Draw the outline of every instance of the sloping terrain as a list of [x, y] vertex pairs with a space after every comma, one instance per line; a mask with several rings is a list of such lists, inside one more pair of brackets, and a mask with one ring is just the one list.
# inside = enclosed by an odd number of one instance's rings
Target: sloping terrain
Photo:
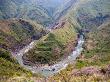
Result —
[[13, 51], [17, 51], [22, 48], [24, 48], [22, 47], [30, 43], [32, 40], [39, 39], [41, 36], [46, 34], [46, 31], [42, 30], [44, 29], [40, 27], [43, 27], [38, 24], [35, 24], [31, 22], [20, 19], [18, 20], [14, 19], [12, 20], [1, 20], [0, 23], [0, 48], [2, 48]]
[[83, 32], [87, 32], [89, 33], [85, 33], [85, 40], [84, 50], [81, 55], [77, 60], [74, 65], [71, 65], [67, 67], [68, 68], [62, 71], [57, 75], [56, 74], [53, 78], [52, 77], [50, 82], [53, 81], [70, 82], [83, 82], [81, 81], [88, 82], [109, 82], [110, 80], [110, 51], [109, 53], [110, 44], [109, 46], [110, 41], [109, 36], [110, 38], [110, 21], [109, 23], [110, 17], [110, 4], [108, 0], [104, 1], [104, 0], [87, 0], [82, 0], [82, 2], [79, 2], [75, 8], [71, 9], [67, 15], [64, 18], [66, 17], [71, 24], [73, 24], [78, 27], [78, 29], [80, 28], [85, 31]]
[[11, 78], [19, 76], [22, 76], [26, 78], [27, 76], [28, 78], [33, 75], [32, 74], [31, 72], [26, 70], [19, 65], [16, 60], [9, 56], [12, 54], [6, 50], [0, 48], [0, 82], [9, 82], [7, 81], [10, 77]]
[[[49, 26], [51, 24], [55, 22], [55, 20], [62, 16], [64, 14], [65, 14], [68, 9], [70, 8], [73, 3], [69, 4], [71, 3], [68, 1], [75, 1], [73, 0], [65, 1], [61, 0], [62, 1], [56, 0], [58, 1], [54, 0], [41, 0], [43, 1], [39, 0], [22, 0], [24, 1], [18, 0], [20, 1], [16, 0], [0, 0], [0, 19], [18, 18], [29, 19], [36, 21], [45, 26]], [[61, 4], [64, 3], [64, 5], [60, 6], [60, 4]], [[61, 11], [63, 14], [60, 14]], [[56, 12], [57, 10], [58, 12], [58, 13]], [[58, 11], [61, 10], [60, 12]]]
[[62, 27], [62, 28], [52, 30], [49, 34], [41, 38], [41, 40], [40, 40], [36, 43], [36, 47], [35, 48], [30, 50], [27, 54], [25, 54], [23, 58], [24, 60], [24, 64], [31, 65], [33, 64], [31, 63], [37, 64], [35, 63], [41, 64], [39, 63], [44, 64], [53, 64], [58, 61], [60, 61], [62, 57], [65, 57], [72, 52], [73, 48], [75, 45], [75, 40], [77, 39], [77, 35], [76, 34], [73, 26], [72, 26], [68, 23], [63, 26]]
[[19, 0], [0, 0], [0, 15], [1, 13], [0, 18], [2, 19], [17, 18], [21, 18], [34, 20], [38, 22], [43, 24], [44, 26], [46, 22], [51, 22], [52, 21], [51, 16], [50, 18], [46, 9], [37, 5], [34, 3], [32, 2], [34, 1], [28, 0], [19, 1], [21, 0], [17, 1]]
[[[24, 78], [29, 77], [33, 76], [32, 75], [29, 71], [27, 71], [21, 67], [19, 65], [12, 57], [10, 51], [15, 52], [17, 52], [32, 41], [40, 39], [42, 36], [48, 33], [44, 28], [42, 28], [42, 25], [48, 26], [49, 22], [52, 23], [53, 21], [53, 20], [50, 7], [46, 9], [44, 7], [37, 3], [34, 3], [34, 0], [33, 1], [27, 0], [22, 1], [20, 0], [0, 0], [0, 41], [0, 61], [2, 62], [0, 65], [0, 70], [1, 68], [0, 75], [0, 81], [5, 81], [10, 78], [16, 77], [22, 77], [23, 74]], [[53, 64], [57, 59], [57, 61], [61, 59], [59, 58], [62, 57], [64, 53], [67, 55], [72, 51], [74, 45], [71, 44], [74, 44], [74, 39], [76, 39], [76, 36], [74, 28], [69, 24], [64, 25], [62, 23], [58, 30], [57, 29], [47, 35], [37, 42], [36, 45], [36, 46], [34, 51], [34, 49], [28, 53], [32, 53], [33, 51], [33, 54], [30, 54], [29, 59], [31, 62], [35, 63], [36, 60], [41, 63], [46, 63]], [[37, 56], [35, 52], [35, 51], [37, 52]], [[10, 71], [10, 72], [7, 71], [11, 70]], [[52, 3], [54, 4], [53, 1]], [[53, 7], [54, 8], [57, 6]], [[35, 21], [30, 21], [33, 20]], [[40, 2], [39, 0], [38, 2]], [[39, 24], [37, 23], [41, 23]], [[66, 35], [65, 33], [66, 31]], [[34, 55], [34, 59], [33, 57]], [[24, 56], [23, 58], [25, 58]], [[18, 78], [14, 78], [16, 79]], [[7, 68], [9, 69], [6, 69]]]
[[29, 21], [27, 21], [22, 19], [12, 19], [8, 20], [0, 20], [0, 63], [1, 61], [0, 66], [0, 82], [5, 82], [7, 79], [19, 76], [23, 77], [21, 76], [25, 77], [24, 78], [32, 76], [32, 73], [29, 71], [28, 71], [19, 65], [15, 59], [13, 57], [11, 53], [12, 51], [13, 53], [17, 52], [24, 47], [30, 43], [31, 41], [40, 39], [43, 36], [47, 34], [47, 31], [42, 28], [42, 25], [40, 25], [32, 21], [27, 20]]
[[[75, 44], [77, 40], [77, 32], [81, 32], [80, 31], [85, 33], [85, 41], [84, 50], [81, 55], [82, 56], [78, 57], [74, 65], [70, 65], [64, 70], [59, 73], [59, 74], [49, 78], [48, 82], [56, 81], [57, 82], [61, 81], [62, 82], [78, 82], [82, 81], [91, 82], [95, 81], [96, 82], [104, 81], [109, 82], [110, 80], [110, 65], [109, 67], [110, 61], [110, 53], [109, 55], [110, 49], [110, 37], [110, 31], [109, 33], [110, 27], [110, 1], [108, 0], [78, 0], [80, 1], [74, 0], [66, 0], [60, 1], [56, 0], [50, 1], [52, 0], [22, 0], [0, 0], [0, 54], [0, 61], [3, 62], [0, 67], [1, 71], [0, 72], [1, 74], [0, 79], [3, 79], [5, 76], [7, 80], [9, 77], [16, 76], [28, 75], [32, 76], [31, 73], [26, 71], [17, 64], [15, 60], [14, 60], [9, 56], [11, 55], [9, 51], [13, 51], [14, 52], [18, 51], [28, 44], [33, 40], [39, 40], [36, 43], [35, 47], [25, 54], [23, 56], [23, 60], [24, 64], [33, 66], [34, 65], [41, 65], [48, 64], [50, 65], [56, 63], [56, 62], [61, 60], [71, 53], [73, 51]], [[46, 27], [51, 27], [50, 32], [49, 34], [44, 28], [43, 30], [42, 25]], [[64, 3], [60, 6], [58, 6], [62, 3]], [[15, 19], [10, 19], [11, 18], [17, 18]], [[9, 20], [2, 20], [4, 19], [8, 19]], [[50, 4], [48, 6], [48, 3], [52, 3]], [[7, 76], [8, 74], [9, 72], [9, 76]], [[31, 21], [34, 20], [34, 22]], [[19, 19], [22, 18], [24, 19]], [[45, 35], [47, 36], [42, 36]]]
[[98, 1], [94, 0], [80, 0], [79, 3], [78, 1], [76, 5], [75, 3], [75, 7], [73, 4], [73, 6], [69, 11], [67, 15], [66, 14], [64, 18], [68, 19], [68, 21], [69, 21], [78, 27], [82, 27], [86, 29], [95, 28], [96, 28], [105, 22], [110, 19], [110, 5], [109, 7], [110, 3], [109, 0], [103, 1], [105, 0], [99, 0], [101, 1], [97, 0]]
[[[110, 63], [110, 51], [109, 53], [110, 49], [109, 51], [110, 47], [110, 37], [109, 39], [110, 35], [110, 22], [108, 22], [103, 24], [99, 27], [97, 27], [99, 28], [93, 31], [88, 34], [87, 33], [87, 37], [85, 45], [85, 49], [84, 54], [85, 58], [87, 58], [87, 61], [84, 62], [88, 62], [84, 65], [88, 64], [86, 65], [93, 65], [91, 66], [96, 65], [100, 66], [107, 65]], [[91, 61], [88, 60], [92, 59], [91, 60]]]

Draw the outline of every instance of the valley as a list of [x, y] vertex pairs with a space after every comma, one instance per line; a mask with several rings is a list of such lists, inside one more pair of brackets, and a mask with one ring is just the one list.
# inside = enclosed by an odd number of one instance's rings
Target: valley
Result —
[[0, 82], [109, 82], [110, 80], [110, 44], [109, 46], [110, 40], [109, 38], [110, 34], [110, 1], [108, 0], [47, 0], [9, 0], [0, 0], [0, 62], [1, 60], [0, 67]]
[[72, 61], [76, 61], [75, 60], [78, 56], [78, 54], [79, 56], [83, 48], [82, 47], [82, 46], [84, 42], [84, 40], [83, 35], [79, 35], [81, 36], [77, 39], [79, 39], [77, 43], [78, 43], [76, 46], [74, 51], [73, 51], [71, 55], [70, 55], [66, 58], [59, 62], [58, 62], [55, 64], [48, 66], [41, 66], [41, 68], [39, 64], [39, 66], [28, 66], [23, 64], [23, 58], [22, 60], [23, 55], [33, 48], [35, 44], [34, 40], [33, 42], [32, 42], [27, 46], [18, 52], [19, 53], [13, 54], [18, 61], [21, 66], [25, 67], [25, 68], [30, 70], [34, 73], [39, 73], [46, 77], [52, 76], [57, 73], [61, 70], [66, 68], [67, 66], [68, 65], [72, 63], [74, 62]]

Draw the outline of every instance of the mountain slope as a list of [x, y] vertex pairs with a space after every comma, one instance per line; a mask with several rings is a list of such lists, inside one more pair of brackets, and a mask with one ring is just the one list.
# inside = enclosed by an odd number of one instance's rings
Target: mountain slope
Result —
[[98, 1], [94, 0], [80, 0], [79, 3], [78, 1], [76, 5], [75, 3], [75, 7], [73, 4], [73, 6], [66, 16], [63, 18], [69, 19], [67, 20], [73, 23], [73, 24], [79, 27], [88, 28], [86, 29], [90, 28], [88, 29], [92, 28], [95, 28], [99, 26], [105, 22], [110, 19], [110, 8], [109, 4], [110, 6], [109, 0], [103, 1], [105, 0], [99, 0], [101, 1], [97, 0]]
[[28, 78], [32, 76], [32, 73], [31, 72], [26, 70], [23, 68], [17, 63], [16, 62], [13, 58], [10, 57], [11, 53], [9, 53], [9, 52], [5, 50], [0, 48], [0, 63], [1, 61], [0, 66], [0, 82], [9, 82], [6, 80], [10, 80], [9, 79], [14, 77], [21, 76], [23, 75], [26, 79], [27, 76]]
[[110, 80], [110, 21], [106, 21], [108, 22], [104, 23], [98, 27], [94, 30], [90, 32], [87, 35], [86, 33], [86, 37], [85, 41], [86, 39], [84, 46], [84, 50], [80, 56], [81, 57], [78, 57], [75, 63], [70, 65], [65, 69], [61, 71], [61, 72], [50, 78], [49, 79], [48, 81], [50, 82], [54, 81], [58, 82], [56, 81], [67, 82], [83, 82], [81, 81], [90, 82], [109, 82]]
[[29, 19], [36, 20], [38, 22], [44, 24], [47, 20], [47, 22], [51, 22], [52, 20], [49, 16], [45, 8], [43, 8], [37, 5], [32, 3], [33, 2], [29, 0], [27, 1], [28, 0], [24, 1], [12, 0], [0, 0], [0, 5], [1, 19], [16, 18], [20, 18]]
[[[68, 0], [70, 1], [64, 0], [47, 0], [49, 1], [45, 0], [22, 0], [24, 1], [18, 0], [20, 1], [16, 0], [0, 0], [0, 19], [18, 18], [29, 19], [30, 21], [30, 19], [38, 22], [46, 27], [50, 26], [50, 24], [52, 24], [62, 16], [67, 13], [67, 11], [71, 6], [73, 4], [77, 1], [75, 0], [76, 1], [72, 0]], [[62, 4], [64, 5], [59, 5]], [[49, 3], [51, 4], [48, 4]]]
[[24, 46], [28, 44], [33, 40], [35, 39], [39, 39], [41, 36], [46, 34], [46, 31], [43, 31], [43, 28], [39, 28], [42, 27], [38, 24], [31, 23], [31, 22], [20, 19], [21, 20], [12, 19], [14, 20], [1, 20], [0, 23], [0, 46], [1, 48], [5, 48], [5, 49], [13, 51], [17, 51], [23, 47]]
[[24, 64], [31, 65], [32, 65], [32, 63], [36, 65], [36, 63], [41, 64], [50, 64], [50, 65], [55, 63], [56, 62], [61, 60], [63, 56], [63, 58], [65, 57], [72, 52], [73, 48], [74, 47], [76, 42], [75, 42], [77, 38], [77, 36], [73, 26], [68, 23], [67, 23], [63, 26], [62, 27], [62, 28], [52, 30], [49, 34], [41, 38], [41, 40], [39, 40], [36, 44], [35, 48], [32, 49], [27, 53], [23, 56]]
[[[18, 19], [10, 19], [8, 20], [0, 20], [0, 63], [1, 61], [0, 68], [0, 82], [13, 82], [11, 81], [16, 80], [16, 82], [21, 78], [20, 80], [22, 81], [24, 80], [30, 80], [30, 76], [31, 78], [33, 74], [29, 71], [20, 66], [16, 60], [16, 59], [13, 58], [12, 53], [20, 52], [18, 51], [20, 50], [34, 40], [36, 40], [40, 39], [40, 38], [48, 33], [49, 32], [45, 30], [42, 26], [43, 25], [40, 25], [35, 22], [29, 20], [27, 21], [28, 20]], [[27, 78], [28, 76], [28, 79]]]
[[[110, 17], [110, 5], [109, 0], [81, 0], [74, 6], [76, 7], [72, 7], [64, 17], [62, 17], [63, 21], [65, 18], [71, 24], [77, 27], [75, 28], [79, 30], [81, 30], [79, 29], [85, 30], [85, 41], [84, 50], [81, 55], [81, 56], [77, 58], [76, 62], [73, 64], [68, 66], [67, 69], [66, 69], [62, 71], [58, 74], [57, 74], [50, 79], [49, 80], [50, 82], [53, 81], [70, 82], [80, 82], [84, 81], [91, 82], [100, 82], [98, 81], [106, 82], [104, 81], [109, 82], [110, 80], [110, 45], [110, 31], [110, 21], [109, 23]], [[87, 34], [86, 32], [87, 30]]]
[[109, 55], [110, 53], [109, 51], [110, 47], [110, 37], [109, 39], [110, 35], [110, 31], [109, 33], [110, 29], [110, 22], [108, 22], [103, 24], [99, 27], [97, 27], [99, 28], [93, 31], [88, 34], [87, 33], [87, 37], [88, 37], [86, 41], [85, 48], [86, 51], [84, 52], [85, 54], [85, 58], [87, 55], [88, 60], [89, 58], [95, 58], [96, 55], [97, 59], [96, 61], [93, 59], [93, 61], [91, 61], [90, 65], [100, 65], [98, 66], [102, 65], [106, 65], [109, 64], [110, 60], [109, 61], [110, 57]]

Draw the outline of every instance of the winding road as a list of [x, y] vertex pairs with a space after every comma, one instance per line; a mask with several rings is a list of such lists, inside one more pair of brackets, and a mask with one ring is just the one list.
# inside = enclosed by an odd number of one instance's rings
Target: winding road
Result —
[[13, 53], [13, 54], [18, 61], [21, 66], [25, 67], [25, 68], [30, 70], [34, 73], [39, 73], [46, 77], [51, 76], [61, 71], [61, 70], [66, 68], [69, 64], [73, 63], [76, 59], [81, 53], [83, 49], [82, 47], [84, 43], [84, 39], [83, 35], [80, 35], [79, 39], [78, 37], [77, 47], [76, 45], [74, 52], [73, 50], [72, 55], [71, 53], [68, 57], [61, 61], [51, 66], [46, 66], [38, 67], [34, 67], [28, 66], [23, 64], [23, 62], [22, 58], [23, 54], [27, 53], [27, 52], [35, 46], [35, 41], [31, 42], [28, 46], [25, 47], [17, 53]]

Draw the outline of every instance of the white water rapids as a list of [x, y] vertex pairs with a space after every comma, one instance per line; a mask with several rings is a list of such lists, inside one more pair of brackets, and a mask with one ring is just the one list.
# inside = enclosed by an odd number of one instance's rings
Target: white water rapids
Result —
[[74, 51], [71, 53], [73, 54], [71, 54], [66, 58], [62, 61], [58, 62], [58, 63], [51, 66], [46, 66], [38, 67], [34, 67], [28, 66], [23, 64], [23, 62], [22, 58], [23, 54], [27, 53], [27, 52], [35, 46], [35, 41], [31, 42], [28, 46], [25, 47], [17, 53], [16, 54], [12, 54], [16, 56], [15, 58], [18, 60], [19, 64], [27, 69], [31, 70], [33, 73], [40, 73], [44, 76], [46, 77], [51, 76], [59, 72], [63, 69], [64, 69], [70, 64], [74, 62], [76, 58], [80, 55], [83, 49], [82, 46], [84, 43], [84, 39], [83, 35], [79, 35], [81, 36], [78, 38], [77, 46], [76, 46]]

